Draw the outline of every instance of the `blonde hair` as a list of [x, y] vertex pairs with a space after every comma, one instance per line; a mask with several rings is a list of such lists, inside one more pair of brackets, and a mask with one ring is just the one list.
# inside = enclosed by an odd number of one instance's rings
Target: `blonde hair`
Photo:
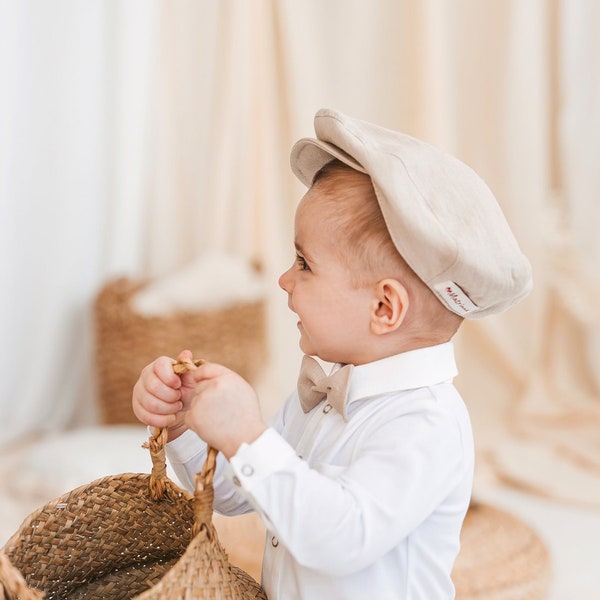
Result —
[[412, 271], [398, 252], [391, 238], [377, 200], [371, 180], [368, 175], [359, 172], [337, 160], [333, 160], [317, 172], [312, 185], [319, 194], [319, 199], [325, 214], [331, 221], [332, 225], [343, 234], [338, 247], [340, 257], [353, 272], [357, 284], [361, 283], [362, 275], [382, 275], [393, 266]]
[[316, 173], [311, 189], [317, 192], [325, 216], [341, 235], [336, 246], [340, 259], [351, 272], [352, 280], [357, 287], [386, 278], [392, 278], [401, 282], [407, 290], [413, 309], [408, 320], [415, 323], [415, 336], [430, 339], [432, 334], [448, 330], [448, 335], [442, 337], [449, 339], [455, 333], [463, 319], [443, 306], [433, 292], [418, 276], [399, 253], [391, 237], [379, 205], [374, 187], [369, 176], [353, 169], [335, 158]]
[[353, 279], [357, 285], [361, 285], [365, 276], [388, 277], [400, 274], [407, 277], [419, 279], [397, 250], [392, 240], [378, 202], [370, 177], [346, 165], [338, 160], [333, 160], [325, 165], [315, 176], [312, 186], [319, 195], [319, 201], [325, 217], [329, 219], [332, 226], [339, 235], [336, 239], [336, 247], [342, 260], [352, 272]]

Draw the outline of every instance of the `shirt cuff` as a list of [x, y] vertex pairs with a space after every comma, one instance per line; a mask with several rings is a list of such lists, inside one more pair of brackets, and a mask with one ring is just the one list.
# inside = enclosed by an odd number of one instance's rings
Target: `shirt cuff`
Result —
[[243, 443], [239, 448], [236, 454], [230, 458], [229, 465], [224, 474], [227, 479], [240, 491], [250, 492], [265, 479], [273, 473], [279, 470], [292, 458], [296, 459], [295, 451], [274, 429], [268, 428], [251, 444]]

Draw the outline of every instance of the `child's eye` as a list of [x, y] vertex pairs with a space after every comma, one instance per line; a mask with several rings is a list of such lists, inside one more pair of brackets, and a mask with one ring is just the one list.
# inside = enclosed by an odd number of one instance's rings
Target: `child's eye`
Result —
[[310, 270], [310, 268], [307, 263], [305, 259], [305, 258], [298, 254], [296, 254], [296, 261], [298, 265], [301, 270]]

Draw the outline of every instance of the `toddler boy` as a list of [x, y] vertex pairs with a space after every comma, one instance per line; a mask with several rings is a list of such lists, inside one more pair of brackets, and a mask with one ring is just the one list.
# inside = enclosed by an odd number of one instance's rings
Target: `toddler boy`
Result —
[[[309, 189], [297, 209], [295, 225], [296, 261], [279, 279], [291, 310], [297, 314], [301, 348], [305, 354], [297, 388], [269, 424], [263, 422], [254, 390], [241, 377], [222, 366], [208, 363], [180, 378], [172, 373], [173, 360], [163, 356], [145, 368], [134, 388], [133, 409], [140, 420], [148, 425], [169, 428], [168, 457], [180, 479], [190, 487], [204, 460], [206, 442], [223, 453], [215, 479], [215, 510], [230, 515], [257, 510], [268, 530], [261, 583], [270, 599], [374, 599], [435, 600], [455, 597], [450, 575], [459, 547], [459, 532], [470, 501], [473, 471], [473, 442], [468, 413], [451, 380], [457, 374], [451, 339], [464, 318], [477, 318], [504, 310], [527, 294], [531, 286], [530, 265], [520, 250], [491, 192], [474, 172], [459, 161], [416, 139], [324, 109], [315, 116], [316, 139], [302, 139], [292, 148], [292, 170]], [[328, 378], [312, 356], [335, 364]]]

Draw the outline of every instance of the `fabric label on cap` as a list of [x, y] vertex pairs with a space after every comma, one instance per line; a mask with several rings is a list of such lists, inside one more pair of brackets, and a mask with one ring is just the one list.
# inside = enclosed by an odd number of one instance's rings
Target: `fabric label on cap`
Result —
[[478, 306], [473, 303], [459, 286], [452, 281], [448, 281], [439, 283], [433, 285], [439, 295], [453, 312], [463, 315], [467, 314], [478, 309]]

